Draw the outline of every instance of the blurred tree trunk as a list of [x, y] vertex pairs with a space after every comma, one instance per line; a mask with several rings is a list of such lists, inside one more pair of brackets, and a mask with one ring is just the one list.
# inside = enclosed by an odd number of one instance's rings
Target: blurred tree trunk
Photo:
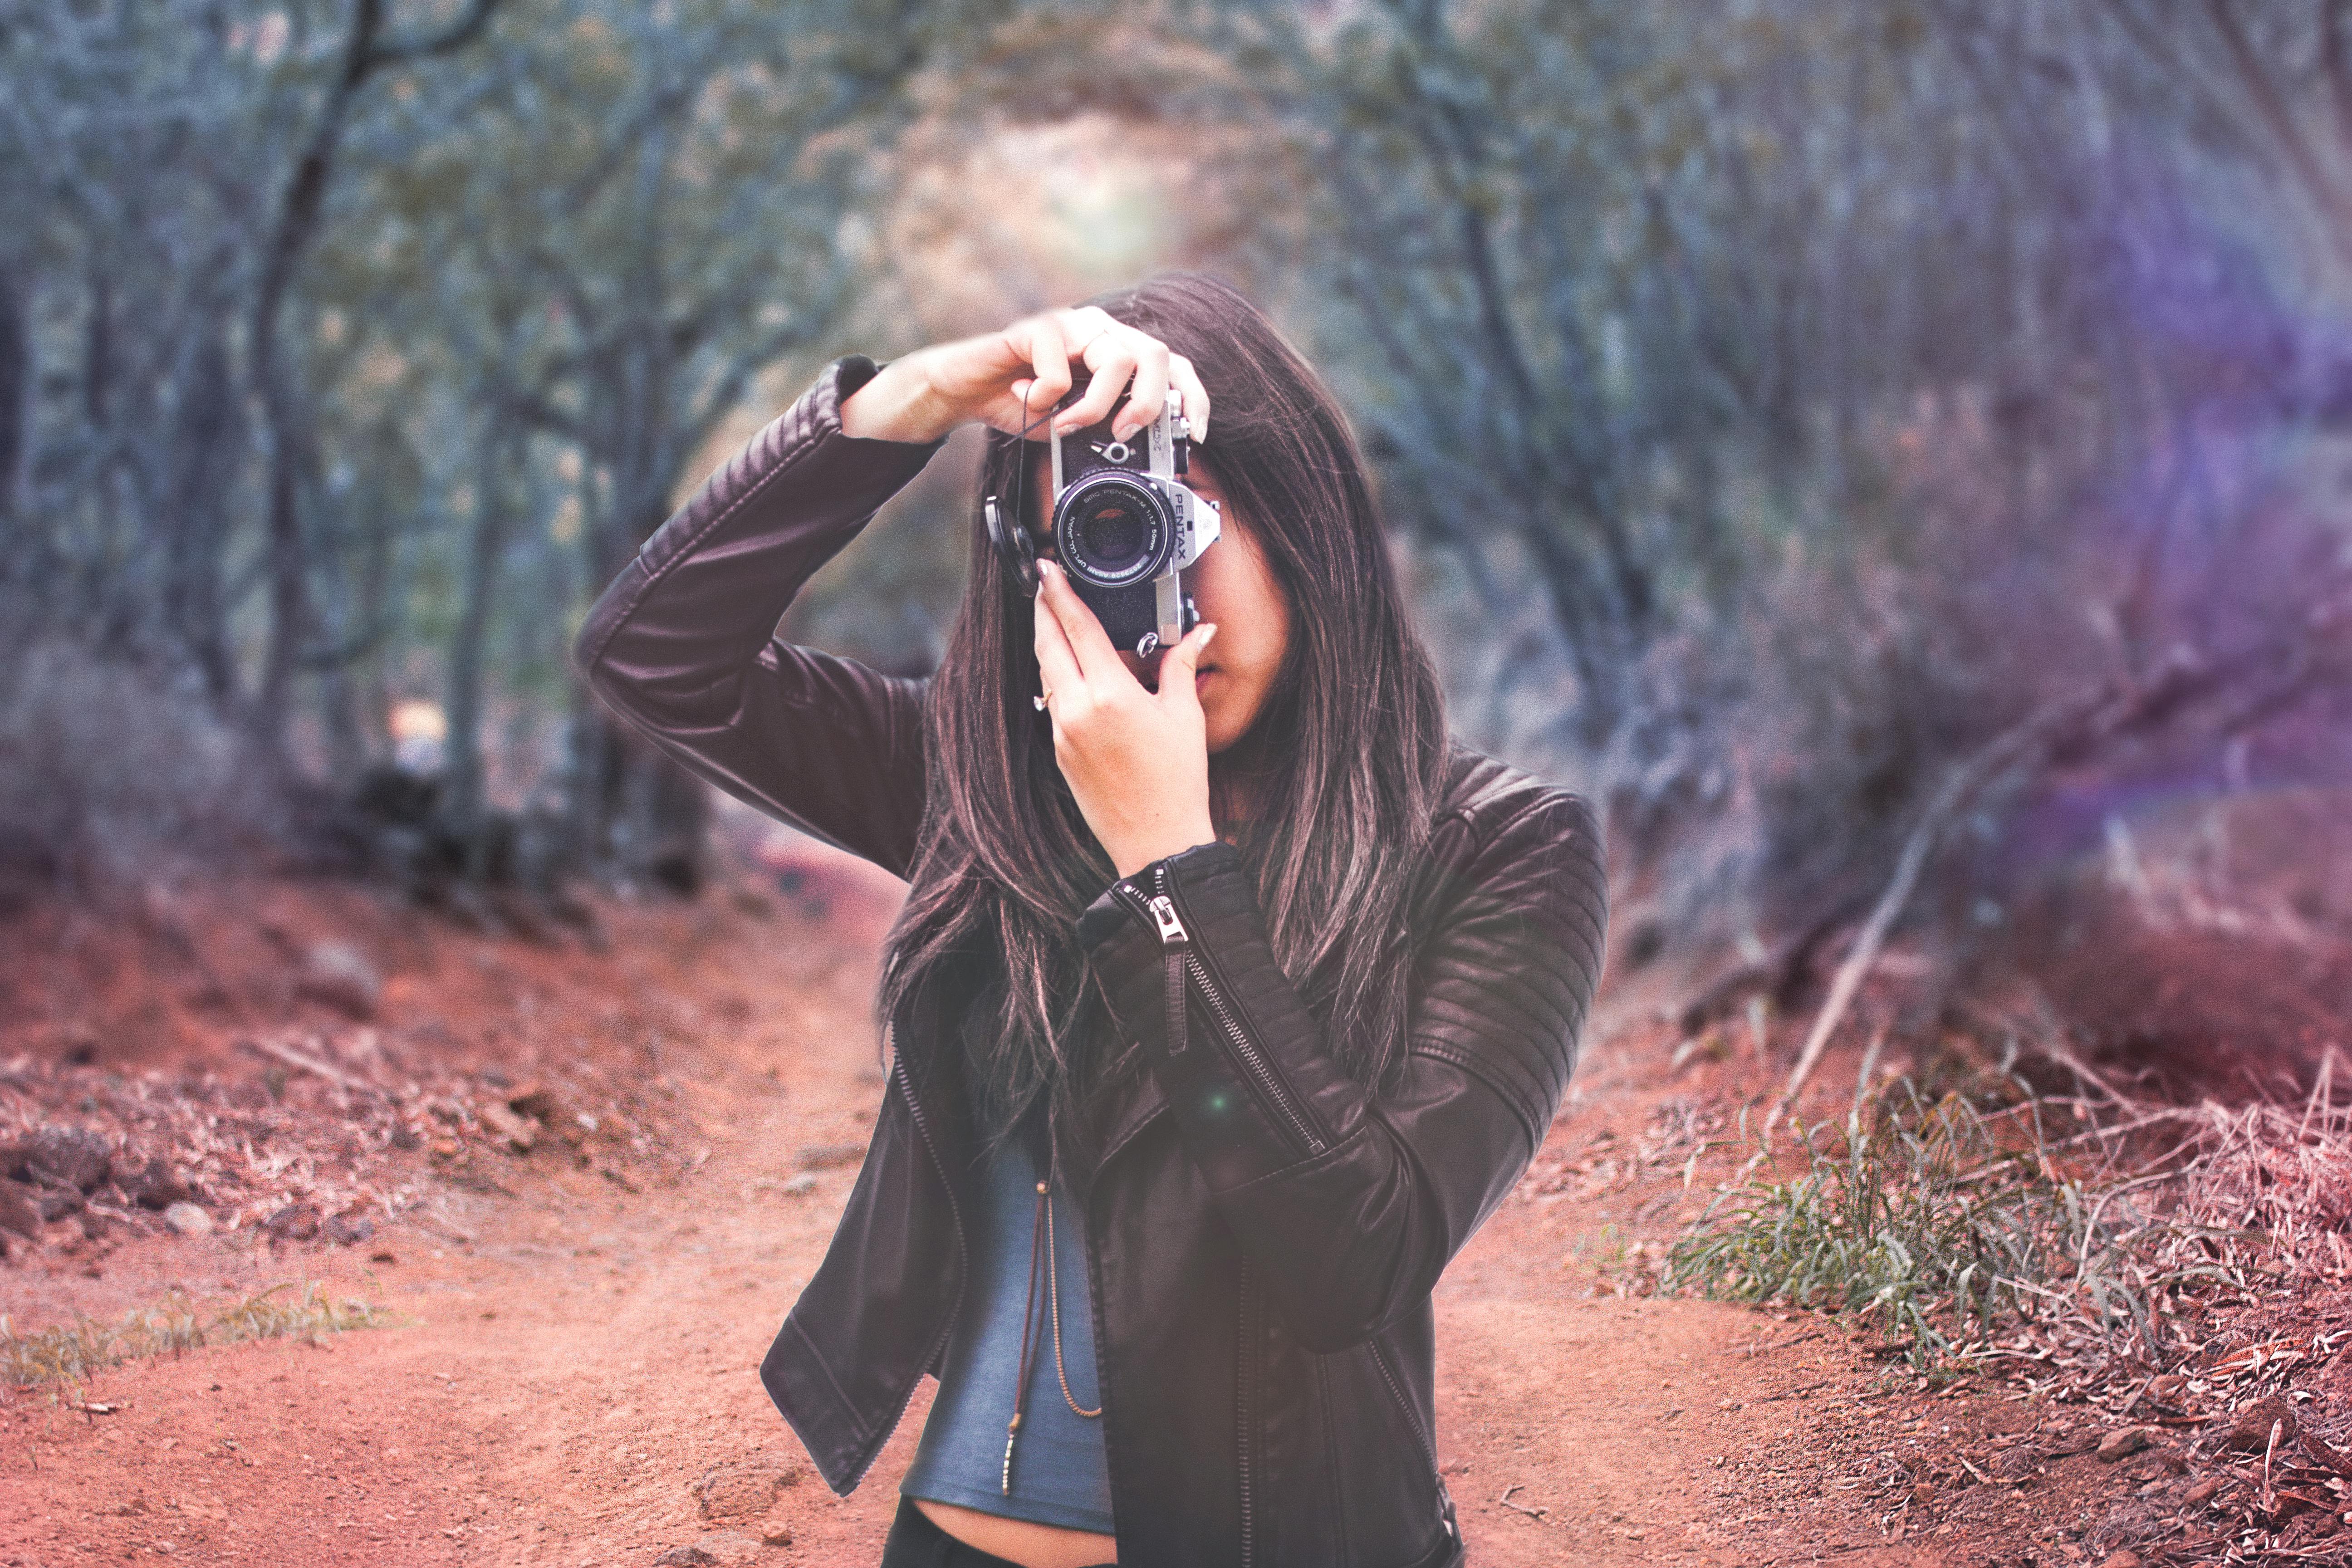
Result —
[[334, 160], [360, 88], [380, 65], [376, 44], [383, 19], [382, 0], [355, 0], [340, 70], [278, 205], [266, 246], [248, 330], [253, 374], [259, 393], [268, 470], [265, 519], [268, 584], [268, 631], [254, 711], [256, 731], [273, 753], [282, 749], [295, 670], [303, 642], [310, 636], [308, 587], [309, 563], [298, 505], [299, 448], [295, 371], [285, 363], [279, 345], [280, 316], [299, 264], [319, 227]]
[[222, 576], [238, 458], [245, 446], [245, 422], [222, 331], [216, 326], [195, 340], [179, 370], [177, 404], [171, 436], [162, 523], [166, 531], [163, 610], [168, 628], [201, 673], [207, 694], [224, 709], [236, 697], [237, 679], [226, 621], [227, 605]]
[[293, 679], [313, 629], [308, 581], [310, 565], [299, 506], [299, 490], [316, 453], [310, 422], [301, 406], [299, 372], [284, 358], [279, 342], [280, 317], [298, 269], [319, 230], [337, 156], [360, 91], [379, 70], [460, 48], [481, 32], [502, 0], [473, 0], [461, 17], [433, 35], [409, 39], [386, 39], [384, 0], [354, 0], [341, 63], [275, 209], [248, 327], [254, 379], [260, 396], [268, 466], [266, 508], [269, 616], [268, 638], [254, 710], [256, 732], [272, 753], [282, 754]]
[[568, 800], [575, 855], [625, 879], [647, 881], [678, 893], [698, 891], [705, 871], [705, 835], [709, 809], [706, 786], [635, 732], [610, 717], [583, 685], [576, 689], [568, 760]]
[[[625, 317], [606, 389], [604, 430], [614, 503], [599, 540], [598, 582], [610, 582], [667, 515], [669, 489], [684, 456], [674, 384], [677, 365], [667, 319], [667, 257], [656, 233], [670, 190], [672, 136], [648, 136], [639, 150], [635, 202], [649, 217], [624, 292]], [[700, 784], [663, 754], [606, 718], [601, 744], [611, 752], [603, 769], [616, 787], [608, 799], [603, 842], [625, 868], [681, 892], [695, 892], [701, 880], [702, 829], [707, 811]]]
[[31, 342], [24, 299], [14, 269], [0, 267], [0, 521], [14, 521], [22, 510], [30, 397]]
[[[704, 785], [632, 730], [591, 702], [577, 735], [585, 754], [574, 780], [588, 786], [583, 813], [574, 815], [587, 826], [586, 846], [593, 862], [687, 894], [700, 887], [708, 807]], [[658, 332], [644, 332], [623, 356], [621, 368], [611, 381], [610, 430], [615, 437], [611, 468], [614, 500], [600, 526], [584, 531], [592, 577], [600, 589], [623, 572], [641, 543], [667, 519], [670, 481], [682, 457], [666, 426], [670, 358]], [[658, 258], [647, 268], [657, 277]]]
[[485, 651], [501, 556], [506, 547], [513, 510], [508, 470], [510, 433], [502, 420], [494, 419], [479, 439], [474, 488], [476, 501], [458, 619], [450, 647], [445, 701], [448, 727], [441, 812], [449, 831], [467, 847], [469, 874], [480, 875], [486, 790], [481, 731], [485, 680]]
[[359, 777], [368, 760], [367, 721], [359, 703], [362, 688], [356, 668], [391, 634], [388, 620], [369, 613], [364, 584], [371, 554], [383, 547], [382, 540], [370, 537], [386, 520], [356, 504], [351, 493], [354, 482], [349, 466], [339, 466], [329, 484], [313, 486], [306, 498], [306, 514], [318, 520], [315, 615], [319, 629], [317, 642], [307, 650], [301, 667], [315, 677], [313, 707], [320, 722], [326, 777], [335, 785]]
[[[601, 205], [608, 182], [627, 216], [626, 227], [606, 243], [612, 271], [600, 274], [551, 246], [532, 258], [550, 274], [582, 346], [520, 402], [532, 426], [574, 443], [585, 463], [581, 559], [594, 591], [612, 582], [669, 513], [682, 468], [747, 394], [759, 372], [839, 327], [857, 275], [837, 222], [855, 198], [856, 177], [835, 169], [811, 175], [795, 172], [788, 155], [776, 167], [809, 224], [786, 272], [768, 245], [740, 251], [720, 236], [698, 241], [671, 217], [689, 204], [696, 183], [698, 89], [734, 63], [727, 53], [709, 53], [670, 73], [649, 73], [645, 114], [613, 150], [572, 197], [575, 209]], [[708, 788], [576, 689], [566, 776], [573, 853], [604, 872], [690, 893], [703, 879]], [[871, 47], [847, 50], [794, 132], [804, 144], [902, 110], [898, 90], [925, 58], [913, 6], [898, 5], [859, 21]]]

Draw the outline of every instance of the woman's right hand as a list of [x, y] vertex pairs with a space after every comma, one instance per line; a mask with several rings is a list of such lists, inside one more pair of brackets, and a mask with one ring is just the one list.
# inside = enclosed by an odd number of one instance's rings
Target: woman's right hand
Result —
[[1084, 364], [1093, 377], [1086, 396], [1052, 421], [1056, 436], [1101, 421], [1132, 377], [1133, 389], [1113, 424], [1113, 439], [1126, 440], [1155, 420], [1171, 384], [1181, 395], [1194, 442], [1204, 442], [1211, 405], [1189, 359], [1172, 353], [1161, 342], [1092, 306], [1049, 310], [1021, 319], [997, 331], [929, 346], [894, 361], [841, 405], [841, 429], [850, 437], [915, 442], [934, 441], [961, 425], [977, 421], [1002, 431], [1044, 440], [1043, 416], [1071, 387], [1071, 362]]

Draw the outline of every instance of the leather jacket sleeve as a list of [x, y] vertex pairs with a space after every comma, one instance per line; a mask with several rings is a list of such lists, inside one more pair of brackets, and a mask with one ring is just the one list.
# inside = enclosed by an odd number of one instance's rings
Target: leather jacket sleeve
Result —
[[774, 631], [795, 592], [925, 465], [940, 445], [845, 437], [840, 428], [840, 404], [878, 371], [864, 355], [830, 364], [813, 387], [709, 478], [647, 541], [592, 607], [574, 645], [574, 661], [600, 699], [694, 773], [758, 808], [905, 877], [911, 862], [925, 799], [922, 724], [925, 681], [886, 676], [855, 661], [786, 643]]
[[1606, 886], [1593, 812], [1580, 797], [1546, 786], [1511, 803], [1501, 823], [1477, 827], [1459, 815], [1441, 823], [1434, 849], [1449, 867], [1419, 930], [1407, 1056], [1399, 1077], [1375, 1098], [1343, 1070], [1305, 1001], [1275, 961], [1256, 893], [1237, 850], [1222, 843], [1194, 846], [1116, 883], [1081, 916], [1078, 935], [1105, 985], [1114, 1015], [1157, 1075], [1187, 1151], [1299, 1342], [1312, 1352], [1337, 1352], [1370, 1337], [1426, 1299], [1446, 1264], [1510, 1190], [1542, 1142], [1570, 1074], [1602, 957]]

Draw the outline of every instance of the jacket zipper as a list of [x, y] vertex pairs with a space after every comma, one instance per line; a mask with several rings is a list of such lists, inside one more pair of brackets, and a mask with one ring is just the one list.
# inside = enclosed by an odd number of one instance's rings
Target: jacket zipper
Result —
[[1240, 1258], [1236, 1372], [1236, 1435], [1240, 1506], [1240, 1568], [1252, 1568], [1255, 1557], [1253, 1463], [1253, 1369], [1256, 1347], [1251, 1318], [1250, 1258], [1244, 1252]]
[[[1255, 1041], [1247, 1035], [1192, 940], [1169, 886], [1166, 865], [1155, 868], [1154, 892], [1148, 899], [1124, 880], [1117, 886], [1129, 889], [1130, 899], [1153, 923], [1172, 963], [1181, 952], [1183, 967], [1208, 1004], [1211, 1014], [1265, 1102], [1279, 1115], [1306, 1153], [1321, 1155], [1328, 1146]], [[1171, 995], [1170, 1052], [1178, 1055], [1183, 1048], [1181, 1024], [1181, 994]]]
[[1450, 1495], [1445, 1486], [1433, 1445], [1390, 1363], [1384, 1342], [1376, 1336], [1370, 1342], [1375, 1363], [1432, 1471], [1441, 1500], [1441, 1521], [1450, 1536], [1455, 1534]]
[[[895, 1052], [891, 1072], [898, 1079], [919, 1133], [947, 1193], [951, 1219], [957, 1237], [959, 1268], [956, 1296], [920, 1365], [927, 1369], [940, 1353], [956, 1321], [966, 1279], [969, 1275], [968, 1243], [953, 1186], [936, 1147], [927, 1120], [915, 1095], [903, 1051]], [[886, 1436], [896, 1429], [921, 1379], [920, 1371], [908, 1384], [889, 1422], [881, 1428]], [[848, 1489], [854, 1490], [879, 1456], [882, 1444], [877, 1442], [874, 1451], [849, 1479]]]

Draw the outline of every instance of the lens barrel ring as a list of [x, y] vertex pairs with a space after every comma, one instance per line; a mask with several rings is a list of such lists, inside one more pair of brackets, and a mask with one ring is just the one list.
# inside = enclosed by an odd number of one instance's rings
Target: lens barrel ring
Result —
[[1066, 489], [1055, 506], [1054, 529], [1055, 552], [1066, 569], [1077, 580], [1102, 588], [1121, 588], [1144, 583], [1166, 571], [1179, 545], [1178, 521], [1171, 499], [1148, 478], [1125, 469], [1099, 469], [1080, 478]]

